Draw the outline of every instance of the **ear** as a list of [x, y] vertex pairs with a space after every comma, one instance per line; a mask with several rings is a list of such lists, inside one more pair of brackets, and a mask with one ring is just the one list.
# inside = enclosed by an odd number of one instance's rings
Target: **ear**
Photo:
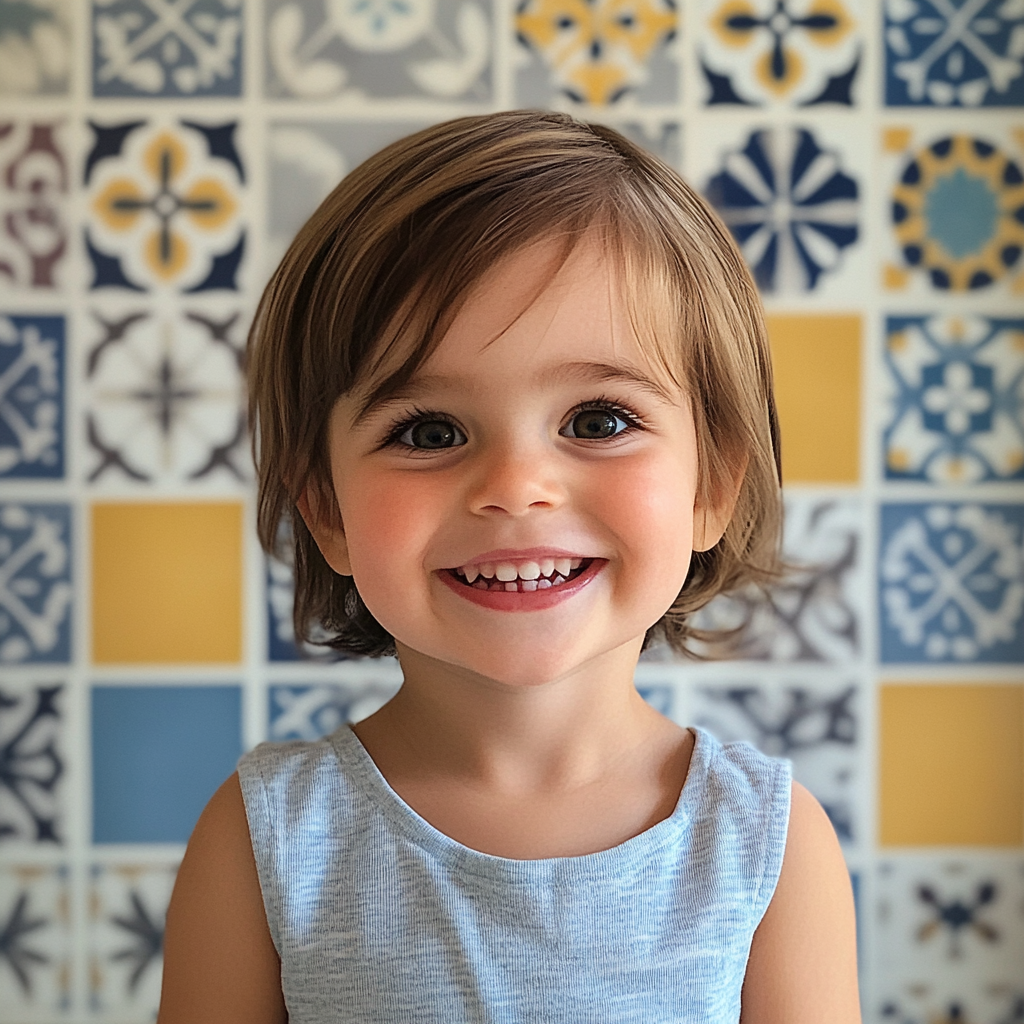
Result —
[[352, 575], [347, 542], [342, 522], [338, 513], [330, 517], [319, 514], [322, 510], [318, 508], [317, 496], [308, 484], [300, 494], [296, 502], [296, 507], [328, 565], [339, 575]]
[[732, 517], [747, 468], [747, 458], [742, 464], [732, 476], [718, 482], [715, 495], [710, 502], [704, 502], [698, 496], [694, 506], [693, 551], [708, 551], [721, 540]]

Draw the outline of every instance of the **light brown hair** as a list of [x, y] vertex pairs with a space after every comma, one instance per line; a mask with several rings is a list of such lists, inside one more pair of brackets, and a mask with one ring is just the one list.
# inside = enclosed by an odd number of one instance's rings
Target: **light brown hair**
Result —
[[[694, 553], [688, 577], [670, 610], [647, 632], [682, 653], [697, 632], [687, 618], [718, 593], [747, 583], [767, 581], [777, 570], [781, 515], [779, 441], [767, 338], [755, 285], [732, 238], [707, 203], [667, 165], [609, 128], [551, 112], [512, 111], [440, 123], [392, 144], [356, 168], [328, 196], [295, 238], [264, 291], [249, 338], [250, 411], [255, 427], [259, 537], [268, 553], [277, 549], [282, 521], [290, 516], [294, 557], [296, 638], [324, 643], [346, 653], [378, 656], [394, 652], [393, 639], [367, 610], [351, 577], [338, 576], [325, 561], [295, 506], [304, 489], [311, 488], [317, 508], [338, 515], [328, 464], [328, 417], [339, 396], [369, 383], [368, 401], [378, 400], [408, 382], [440, 340], [475, 283], [503, 258], [536, 240], [559, 238], [564, 259], [586, 234], [599, 230], [610, 255], [621, 263], [628, 298], [641, 343], [690, 396], [696, 431], [699, 471], [698, 492], [706, 502], [742, 480], [734, 513], [721, 541], [708, 551]], [[383, 359], [402, 344], [398, 368], [380, 375]]]

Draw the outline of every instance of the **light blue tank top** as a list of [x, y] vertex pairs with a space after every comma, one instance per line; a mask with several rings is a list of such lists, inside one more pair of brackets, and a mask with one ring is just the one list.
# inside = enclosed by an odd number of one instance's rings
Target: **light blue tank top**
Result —
[[393, 791], [351, 729], [345, 725], [324, 741], [262, 744], [240, 759], [239, 774], [270, 931], [281, 960], [282, 986], [292, 1024], [736, 1024], [751, 938], [774, 892], [782, 862], [789, 820], [791, 763], [766, 757], [748, 743], [723, 744], [698, 728], [688, 774], [673, 815], [612, 849], [582, 856], [533, 860], [505, 859], [469, 849], [432, 827]]

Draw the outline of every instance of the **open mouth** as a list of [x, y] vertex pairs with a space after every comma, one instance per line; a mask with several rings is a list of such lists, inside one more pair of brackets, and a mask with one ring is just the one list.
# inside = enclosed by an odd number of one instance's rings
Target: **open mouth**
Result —
[[591, 558], [560, 558], [516, 563], [505, 563], [470, 565], [444, 570], [456, 583], [476, 590], [505, 593], [522, 593], [551, 590], [565, 586], [584, 574], [595, 560]]

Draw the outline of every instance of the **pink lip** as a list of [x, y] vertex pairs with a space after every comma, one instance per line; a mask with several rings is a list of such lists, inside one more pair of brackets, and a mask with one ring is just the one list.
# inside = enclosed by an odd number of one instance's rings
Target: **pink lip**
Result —
[[[606, 559], [594, 558], [586, 569], [571, 581], [551, 588], [529, 592], [507, 592], [476, 589], [461, 582], [449, 569], [440, 570], [438, 574], [441, 580], [459, 596], [485, 608], [508, 612], [545, 610], [572, 597], [592, 582], [607, 563]], [[521, 558], [552, 557], [580, 557], [566, 554], [550, 555], [550, 549], [534, 549], [517, 557]], [[485, 555], [480, 561], [512, 557], [508, 552]], [[543, 550], [545, 554], [533, 554]]]
[[580, 558], [593, 557], [563, 549], [535, 547], [527, 549], [497, 549], [474, 556], [470, 559], [459, 563], [457, 567], [468, 565], [478, 565], [503, 561], [510, 562], [521, 562], [531, 560], [538, 561], [542, 559]]

